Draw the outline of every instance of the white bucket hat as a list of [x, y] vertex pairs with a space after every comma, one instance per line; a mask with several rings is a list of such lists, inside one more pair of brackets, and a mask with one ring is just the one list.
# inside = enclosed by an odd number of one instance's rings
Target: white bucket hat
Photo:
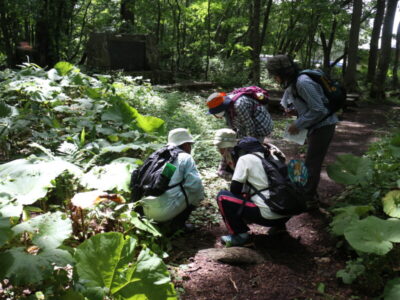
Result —
[[224, 128], [216, 131], [213, 142], [213, 144], [219, 148], [232, 148], [236, 145], [237, 141], [236, 136], [236, 132], [233, 130], [228, 128]]
[[177, 128], [172, 130], [171, 130], [168, 135], [168, 145], [180, 146], [181, 145], [185, 143], [194, 143], [194, 142], [193, 138], [186, 128]]

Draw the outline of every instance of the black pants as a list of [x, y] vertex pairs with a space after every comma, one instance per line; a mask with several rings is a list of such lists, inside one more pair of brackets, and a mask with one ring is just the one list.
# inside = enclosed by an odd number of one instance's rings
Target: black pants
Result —
[[324, 159], [331, 141], [334, 135], [336, 124], [321, 127], [314, 130], [307, 138], [308, 146], [305, 162], [308, 172], [308, 180], [305, 189], [308, 195], [313, 196], [317, 194], [317, 190], [320, 179], [320, 175]]
[[185, 223], [189, 217], [192, 211], [194, 210], [195, 206], [191, 205], [187, 206], [189, 207], [186, 207], [184, 211], [183, 211], [172, 219], [168, 221], [158, 223], [159, 226], [162, 233], [163, 233], [167, 236], [171, 235], [175, 232], [180, 229], [182, 229], [185, 227]]
[[217, 196], [217, 201], [219, 208], [221, 214], [224, 220], [228, 230], [232, 234], [236, 234], [248, 232], [250, 228], [246, 225], [252, 223], [268, 227], [277, 226], [283, 226], [290, 219], [287, 217], [279, 219], [267, 219], [263, 218], [258, 207], [254, 203], [250, 201], [246, 201], [243, 207], [244, 198], [239, 197], [230, 192], [231, 191], [221, 190]]

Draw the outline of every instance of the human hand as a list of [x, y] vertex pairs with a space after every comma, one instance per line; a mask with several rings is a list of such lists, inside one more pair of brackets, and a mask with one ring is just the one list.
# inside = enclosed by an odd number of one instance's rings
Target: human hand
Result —
[[299, 133], [301, 131], [296, 127], [295, 123], [292, 123], [288, 129], [288, 132], [293, 135], [295, 135]]

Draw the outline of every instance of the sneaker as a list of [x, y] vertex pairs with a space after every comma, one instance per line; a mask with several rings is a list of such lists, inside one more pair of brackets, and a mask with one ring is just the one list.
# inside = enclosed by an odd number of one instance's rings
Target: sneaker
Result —
[[249, 234], [247, 233], [239, 233], [241, 234], [233, 235], [226, 235], [221, 237], [221, 242], [227, 246], [228, 247], [237, 246], [241, 246], [245, 244], [249, 239]]

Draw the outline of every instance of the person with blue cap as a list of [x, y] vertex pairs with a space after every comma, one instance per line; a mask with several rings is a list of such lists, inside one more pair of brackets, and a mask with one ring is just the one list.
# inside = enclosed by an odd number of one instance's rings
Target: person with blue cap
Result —
[[234, 101], [232, 100], [231, 96], [224, 94], [226, 93], [215, 92], [208, 97], [206, 104], [208, 107], [208, 113], [220, 118], [225, 118], [227, 126], [235, 131], [238, 139], [248, 136], [256, 138], [262, 143], [267, 136], [273, 131], [273, 122], [271, 117], [265, 106], [260, 104], [258, 101], [249, 96], [244, 94], [242, 95]]

